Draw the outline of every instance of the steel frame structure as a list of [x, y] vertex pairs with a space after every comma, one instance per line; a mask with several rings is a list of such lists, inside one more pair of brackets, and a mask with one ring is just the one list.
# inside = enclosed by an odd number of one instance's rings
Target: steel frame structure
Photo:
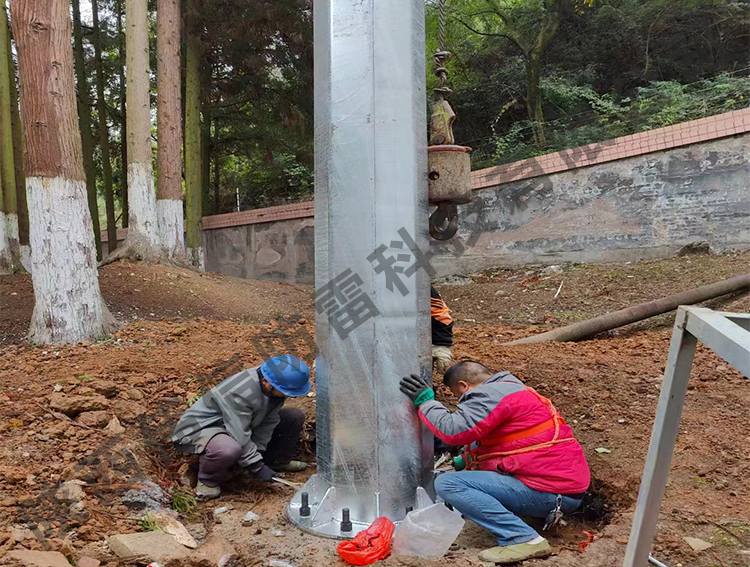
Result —
[[745, 376], [750, 379], [750, 314], [724, 313], [705, 308], [680, 306], [677, 312], [654, 425], [639, 492], [633, 524], [624, 560], [623, 567], [646, 567], [648, 560], [668, 476], [696, 347], [699, 340]]

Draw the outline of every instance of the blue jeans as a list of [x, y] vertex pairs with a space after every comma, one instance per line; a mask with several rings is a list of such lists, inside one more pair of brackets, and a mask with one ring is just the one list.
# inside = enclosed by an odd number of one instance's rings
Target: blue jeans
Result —
[[[557, 494], [538, 491], [528, 487], [514, 477], [491, 471], [463, 471], [441, 474], [435, 480], [435, 488], [438, 496], [451, 505], [467, 518], [490, 532], [496, 537], [498, 546], [505, 546], [527, 542], [540, 535], [515, 514], [536, 518], [544, 518], [555, 508]], [[561, 509], [564, 514], [569, 514], [579, 507], [581, 500], [563, 496]]]

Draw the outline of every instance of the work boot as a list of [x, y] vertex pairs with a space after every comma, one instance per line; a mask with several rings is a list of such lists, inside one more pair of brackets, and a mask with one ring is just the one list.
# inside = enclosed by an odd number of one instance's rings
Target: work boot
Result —
[[196, 496], [198, 500], [203, 501], [209, 500], [217, 498], [221, 495], [221, 490], [219, 486], [215, 487], [209, 487], [198, 480], [195, 490]]
[[495, 547], [482, 551], [479, 555], [480, 560], [497, 564], [510, 564], [534, 558], [548, 557], [553, 551], [545, 538], [540, 543], [525, 543]]
[[308, 466], [308, 464], [301, 461], [293, 460], [289, 462], [281, 464], [275, 464], [270, 467], [275, 471], [294, 472], [299, 472], [305, 470]]

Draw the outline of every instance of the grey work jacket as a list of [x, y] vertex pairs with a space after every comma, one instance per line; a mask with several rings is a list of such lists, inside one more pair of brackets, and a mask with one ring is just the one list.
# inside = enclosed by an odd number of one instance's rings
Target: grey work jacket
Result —
[[283, 405], [285, 399], [269, 397], [262, 392], [259, 369], [255, 367], [229, 377], [208, 392], [193, 405], [181, 418], [177, 424], [172, 439], [174, 446], [180, 451], [196, 454], [202, 453], [211, 439], [218, 434], [228, 434], [240, 444], [242, 451], [239, 461], [240, 466], [247, 467], [262, 460], [261, 452], [265, 450], [275, 428], [280, 421], [279, 411]]

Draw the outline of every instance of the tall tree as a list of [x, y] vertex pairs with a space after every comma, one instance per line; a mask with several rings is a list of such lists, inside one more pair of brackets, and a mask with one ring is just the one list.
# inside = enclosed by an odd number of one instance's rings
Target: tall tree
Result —
[[157, 9], [157, 114], [158, 162], [157, 213], [162, 249], [168, 260], [183, 262], [185, 257], [184, 228], [184, 220], [181, 177], [182, 171], [181, 148], [182, 141], [181, 126], [182, 118], [181, 109], [180, 4], [180, 0], [158, 0]]
[[[524, 61], [526, 80], [526, 91], [525, 102], [529, 119], [534, 121], [536, 142], [539, 147], [546, 147], [546, 140], [540, 83], [542, 60], [552, 41], [559, 31], [564, 7], [571, 0], [542, 0], [529, 6], [506, 0], [481, 0], [463, 6], [463, 11], [468, 12], [460, 21], [468, 29], [481, 36], [498, 37], [508, 39], [520, 52]], [[590, 4], [592, 0], [584, 0], [584, 4]]]
[[118, 326], [102, 299], [99, 286], [91, 216], [87, 206], [85, 173], [83, 167], [81, 137], [78, 129], [69, 7], [67, 0], [14, 0], [11, 4], [13, 29], [18, 51], [21, 103], [26, 162], [33, 284], [35, 299], [29, 334], [30, 342], [41, 344], [71, 344], [113, 332]]
[[125, 257], [155, 262], [162, 260], [157, 219], [153, 177], [150, 112], [148, 0], [125, 0], [126, 14], [126, 46], [127, 90], [126, 94], [127, 116], [127, 142], [128, 216], [128, 231], [125, 243], [106, 258], [108, 262]]
[[127, 122], [125, 66], [126, 64], [125, 47], [125, 38], [122, 26], [122, 22], [124, 17], [122, 5], [122, 0], [116, 0], [117, 33], [118, 39], [118, 60], [119, 82], [119, 97], [121, 120], [120, 128], [121, 140], [121, 204], [122, 227], [127, 229], [129, 213], [127, 172]]
[[213, 126], [212, 143], [215, 149], [213, 153], [213, 204], [212, 213], [215, 215], [220, 213], [220, 198], [219, 194], [220, 188], [220, 161], [218, 151], [216, 151], [218, 144], [219, 125], [217, 119], [213, 119]]
[[98, 0], [92, 0], [93, 30], [93, 40], [95, 56], [98, 125], [99, 135], [99, 145], [101, 153], [102, 170], [105, 194], [105, 201], [107, 224], [108, 246], [108, 252], [113, 251], [117, 246], [117, 231], [115, 219], [115, 209], [113, 188], [112, 171], [110, 156], [109, 134], [107, 122], [107, 106], [105, 98], [105, 83], [104, 68], [102, 56], [102, 39], [99, 20]]
[[14, 264], [10, 244], [7, 233], [7, 225], [5, 207], [5, 190], [2, 175], [0, 175], [0, 274], [5, 274], [12, 273]]
[[91, 215], [96, 246], [97, 259], [101, 261], [102, 255], [101, 240], [95, 170], [93, 154], [94, 147], [91, 120], [91, 105], [86, 70], [80, 10], [80, 0], [72, 0], [74, 49], [75, 71], [77, 83], [77, 94], [79, 126], [81, 133], [84, 169], [86, 177], [89, 210]]
[[8, 67], [10, 71], [10, 93], [12, 133], [14, 154], [14, 163], [18, 217], [18, 237], [20, 245], [20, 262], [27, 270], [30, 266], [27, 261], [29, 257], [29, 235], [28, 212], [26, 199], [25, 178], [23, 155], [23, 139], [20, 119], [18, 93], [16, 82], [15, 65], [13, 60], [12, 51], [9, 45], [8, 52]]
[[185, 153], [186, 203], [186, 242], [188, 257], [192, 265], [200, 270], [204, 267], [201, 223], [202, 213], [202, 163], [201, 140], [201, 88], [200, 65], [202, 49], [198, 24], [200, 20], [198, 0], [188, 0], [187, 7], [186, 70], [185, 119]]
[[18, 267], [19, 252], [17, 206], [13, 140], [13, 134], [11, 106], [11, 94], [12, 68], [9, 64], [10, 36], [6, 9], [4, 5], [0, 22], [0, 174], [3, 196], [1, 209], [4, 218], [0, 218], [0, 222], [3, 226], [0, 230], [0, 271], [12, 271]]

